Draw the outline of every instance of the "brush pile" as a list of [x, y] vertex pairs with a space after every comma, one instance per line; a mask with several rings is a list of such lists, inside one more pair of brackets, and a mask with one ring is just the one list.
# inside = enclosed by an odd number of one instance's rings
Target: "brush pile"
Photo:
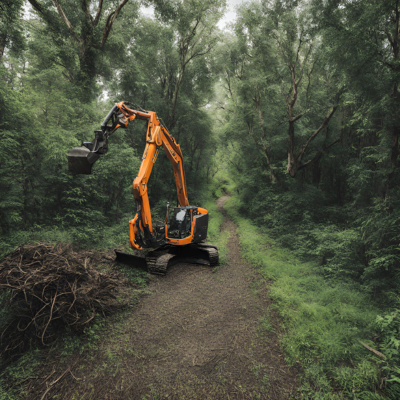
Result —
[[75, 331], [82, 332], [94, 318], [97, 314], [108, 315], [126, 306], [129, 298], [129, 282], [116, 272], [108, 268], [109, 272], [105, 273], [99, 272], [95, 267], [99, 265], [113, 264], [114, 258], [110, 255], [87, 251], [83, 252], [74, 252], [70, 245], [61, 243], [55, 246], [45, 244], [23, 245], [7, 256], [0, 263], [0, 300], [8, 304], [9, 312], [9, 318], [2, 318], [7, 321], [7, 325], [2, 327], [0, 345], [0, 354], [4, 354], [22, 351], [34, 337], [44, 344], [50, 344], [55, 340], [57, 329], [61, 328], [65, 331], [66, 326]]

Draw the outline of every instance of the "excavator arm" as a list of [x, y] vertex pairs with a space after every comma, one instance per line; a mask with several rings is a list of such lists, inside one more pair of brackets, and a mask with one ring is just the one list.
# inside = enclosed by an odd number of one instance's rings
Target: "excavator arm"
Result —
[[[131, 246], [140, 250], [142, 244], [157, 246], [159, 239], [152, 224], [151, 213], [148, 195], [148, 181], [159, 152], [159, 147], [162, 146], [173, 167], [178, 199], [180, 206], [189, 206], [184, 168], [183, 157], [179, 144], [177, 144], [166, 128], [158, 118], [155, 112], [149, 111], [139, 111], [128, 108], [124, 102], [117, 104], [118, 111], [124, 116], [119, 119], [121, 126], [127, 127], [128, 122], [138, 117], [141, 119], [147, 119], [148, 121], [146, 136], [146, 146], [143, 154], [142, 161], [138, 174], [133, 183], [133, 192], [137, 206], [137, 213], [134, 218], [129, 222], [130, 242]], [[162, 236], [159, 234], [161, 241], [165, 236], [165, 232], [161, 230]]]
[[92, 166], [101, 154], [105, 154], [108, 150], [108, 137], [120, 127], [125, 128], [135, 119], [147, 120], [146, 145], [138, 174], [133, 183], [133, 192], [137, 207], [137, 212], [134, 218], [129, 222], [130, 244], [133, 248], [141, 249], [143, 245], [156, 247], [161, 241], [165, 240], [165, 232], [161, 227], [157, 233], [157, 228], [153, 226], [148, 194], [148, 183], [153, 167], [158, 155], [160, 146], [162, 146], [173, 167], [178, 200], [180, 206], [189, 206], [186, 184], [183, 157], [180, 147], [154, 112], [150, 111], [132, 109], [128, 107], [129, 103], [121, 102], [114, 105], [104, 120], [99, 131], [95, 131], [95, 140], [91, 142], [84, 142], [82, 147], [72, 149], [68, 155], [70, 172], [90, 174]]

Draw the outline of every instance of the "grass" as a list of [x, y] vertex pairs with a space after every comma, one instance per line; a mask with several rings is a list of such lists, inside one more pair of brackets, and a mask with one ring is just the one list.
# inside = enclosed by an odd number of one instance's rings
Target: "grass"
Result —
[[227, 262], [227, 251], [228, 253], [227, 243], [229, 239], [229, 231], [221, 231], [222, 222], [224, 218], [221, 212], [218, 211], [217, 206], [215, 202], [211, 200], [204, 203], [204, 207], [208, 210], [209, 214], [209, 218], [208, 235], [207, 242], [208, 242], [218, 247], [219, 256], [219, 260], [221, 265], [225, 265]]
[[221, 171], [219, 171], [212, 181], [210, 188], [211, 191], [216, 198], [220, 198], [228, 193], [235, 193], [237, 185], [235, 181], [230, 177], [228, 172], [224, 170]]
[[73, 243], [75, 248], [92, 249], [107, 250], [111, 250], [123, 244], [125, 250], [129, 249], [129, 239], [128, 226], [129, 214], [121, 218], [119, 222], [112, 225], [94, 225], [90, 223], [80, 226], [66, 228], [49, 226], [35, 226], [29, 229], [16, 231], [9, 235], [0, 236], [0, 258], [10, 253], [17, 247], [23, 244], [30, 243], [45, 242], [51, 244], [55, 244], [60, 242]]
[[[25, 394], [24, 389], [24, 384], [31, 378], [35, 376], [35, 370], [41, 362], [38, 359], [40, 349], [35, 349], [26, 353], [20, 358], [0, 374], [0, 400], [15, 400], [22, 397]], [[7, 378], [7, 384], [6, 385], [6, 377]]]
[[[282, 319], [284, 334], [281, 340], [288, 362], [299, 367], [302, 372], [300, 394], [302, 399], [384, 399], [379, 393], [380, 377], [380, 359], [362, 346], [360, 340], [376, 348], [372, 340], [375, 333], [374, 323], [381, 310], [372, 304], [367, 295], [356, 285], [324, 279], [319, 273], [317, 265], [300, 262], [291, 252], [278, 246], [275, 241], [253, 224], [238, 213], [239, 203], [236, 198], [231, 198], [225, 204], [225, 209], [237, 225], [242, 256], [260, 271], [265, 279], [272, 280], [270, 296], [274, 301], [274, 306]], [[268, 326], [267, 321], [259, 321], [263, 325]]]

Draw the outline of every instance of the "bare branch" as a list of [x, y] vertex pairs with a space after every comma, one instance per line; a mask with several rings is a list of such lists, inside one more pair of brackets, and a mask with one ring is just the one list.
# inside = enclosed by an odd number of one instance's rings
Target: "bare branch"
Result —
[[340, 137], [333, 142], [319, 151], [317, 152], [316, 156], [306, 163], [299, 166], [298, 170], [300, 170], [318, 161], [321, 157], [323, 153], [324, 152], [337, 143], [342, 139]]
[[298, 94], [296, 81], [295, 68], [293, 67], [289, 67], [289, 68], [291, 72], [292, 82], [292, 86], [291, 91], [293, 91], [292, 98], [290, 102], [288, 103], [289, 109], [289, 115], [291, 118], [291, 115], [290, 115], [295, 104], [297, 99], [297, 94]]
[[320, 127], [316, 130], [314, 132], [309, 138], [303, 146], [302, 146], [297, 155], [297, 160], [300, 161], [303, 155], [309, 144], [319, 133], [329, 122], [331, 118], [334, 114], [336, 110], [339, 106], [337, 105], [333, 107], [332, 108], [328, 114], [324, 119]]
[[104, 46], [106, 42], [113, 25], [114, 22], [121, 10], [126, 4], [129, 0], [123, 0], [119, 5], [116, 10], [111, 13], [108, 17], [103, 31], [102, 41], [101, 42], [100, 48], [101, 50]]
[[278, 38], [277, 37], [276, 35], [275, 38], [278, 44], [280, 49], [281, 49], [284, 59], [286, 59], [286, 55], [282, 45], [281, 44]]
[[58, 1], [59, 0], [53, 0], [53, 1], [57, 8], [58, 12], [60, 16], [63, 20], [71, 32], [73, 37], [74, 37], [74, 40], [79, 43], [80, 42], [79, 39], [76, 34], [74, 28], [66, 16], [61, 6]]
[[235, 103], [236, 105], [236, 101], [235, 101], [231, 87], [231, 81], [229, 71], [230, 70], [226, 69], [226, 73], [228, 78], [227, 81], [228, 85], [228, 89], [232, 99]]
[[94, 20], [90, 12], [89, 7], [86, 2], [86, 0], [82, 0], [83, 11], [85, 12], [86, 18], [91, 22], [92, 28], [93, 26]]
[[362, 345], [370, 351], [372, 352], [376, 355], [384, 359], [386, 359], [386, 356], [380, 352], [372, 348], [361, 341], [359, 341]]
[[318, 59], [319, 58], [316, 58], [313, 64], [309, 73], [306, 73], [308, 78], [308, 83], [306, 91], [306, 109], [308, 109], [309, 105], [310, 98], [309, 95], [309, 91], [311, 83], [311, 76], [314, 70], [316, 63]]
[[93, 25], [95, 27], [97, 26], [101, 16], [102, 8], [103, 4], [103, 0], [99, 0], [99, 3], [97, 12]]
[[301, 118], [304, 114], [305, 113], [300, 113], [302, 114], [299, 114], [291, 119], [290, 118], [290, 122], [294, 122]]
[[299, 65], [301, 69], [300, 77], [297, 82], [296, 86], [298, 87], [303, 77], [304, 71], [304, 65], [305, 65], [308, 58], [312, 50], [312, 44], [310, 44], [310, 46], [308, 50], [304, 59], [303, 67], [302, 68], [299, 61]]
[[43, 12], [42, 6], [35, 0], [28, 0], [31, 5], [32, 5], [35, 10], [41, 13]]
[[212, 49], [212, 45], [209, 45], [208, 49], [200, 53], [196, 53], [190, 56], [187, 60], [184, 65], [186, 66], [191, 60], [200, 56], [208, 54]]
[[58, 65], [64, 68], [68, 73], [68, 75], [64, 72], [62, 72], [62, 73], [67, 80], [71, 82], [75, 81], [74, 80], [73, 75], [70, 70], [69, 68], [62, 63], [55, 59], [53, 59], [53, 62]]
[[299, 54], [302, 42], [303, 31], [302, 30], [300, 36], [299, 40], [299, 44], [297, 49], [295, 62], [293, 66], [293, 68], [296, 68], [296, 65], [299, 60]]

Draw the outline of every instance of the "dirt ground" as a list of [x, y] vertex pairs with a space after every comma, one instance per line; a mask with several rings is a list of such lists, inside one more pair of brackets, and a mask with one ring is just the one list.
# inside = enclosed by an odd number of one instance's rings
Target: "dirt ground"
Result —
[[[226, 216], [221, 229], [230, 231], [228, 263], [215, 269], [187, 264], [179, 264], [170, 269], [165, 277], [152, 276], [148, 289], [149, 294], [141, 298], [137, 307], [100, 343], [92, 356], [72, 356], [56, 365], [51, 375], [30, 391], [29, 398], [48, 399], [179, 399], [293, 399], [296, 386], [296, 370], [286, 366], [283, 353], [279, 346], [279, 320], [270, 308], [267, 283], [240, 257], [238, 237], [234, 223]], [[227, 197], [218, 199], [220, 210]]]

